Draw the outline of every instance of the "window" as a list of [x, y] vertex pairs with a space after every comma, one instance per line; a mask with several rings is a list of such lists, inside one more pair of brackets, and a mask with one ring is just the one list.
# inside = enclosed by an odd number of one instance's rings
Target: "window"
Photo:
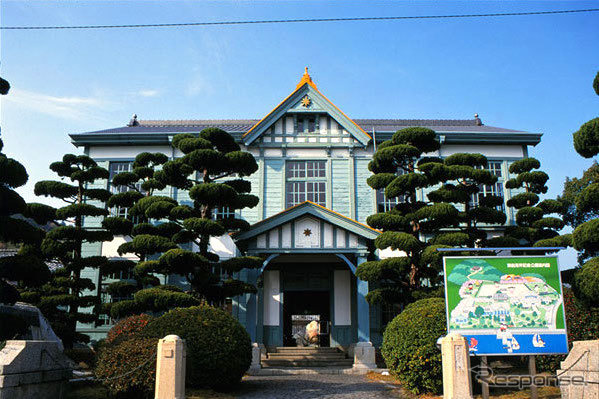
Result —
[[[112, 181], [115, 175], [124, 172], [128, 172], [132, 171], [133, 162], [111, 162], [109, 168], [109, 190], [114, 194], [130, 191], [131, 188], [124, 186], [116, 186], [112, 185]], [[128, 212], [127, 208], [123, 207], [114, 207], [110, 209], [110, 215], [120, 217], [127, 217]]]
[[218, 220], [228, 219], [235, 218], [236, 214], [235, 209], [231, 209], [228, 207], [220, 207], [218, 208], [214, 208], [212, 213], [213, 219]]
[[310, 133], [314, 133], [316, 129], [316, 122], [315, 117], [311, 117], [299, 116], [297, 118], [297, 133], [302, 133], [306, 132]]
[[[381, 213], [390, 211], [390, 210], [394, 209], [397, 204], [406, 202], [406, 196], [402, 195], [398, 197], [392, 198], [387, 198], [384, 193], [385, 189], [380, 189], [376, 191], [377, 212]], [[406, 173], [404, 169], [397, 169], [396, 175], [400, 176]]]
[[326, 161], [294, 161], [287, 163], [286, 180], [287, 178], [286, 189], [286, 208], [296, 205], [305, 201], [311, 201], [323, 206], [326, 205]]
[[[470, 206], [476, 206], [479, 204], [479, 200], [482, 196], [491, 195], [500, 196], [498, 197], [504, 198], [503, 188], [502, 161], [488, 161], [487, 165], [483, 168], [480, 169], [485, 169], [489, 171], [494, 175], [498, 177], [498, 181], [494, 184], [490, 185], [480, 185], [478, 193], [472, 195]], [[504, 204], [499, 205], [496, 209], [501, 211], [505, 211]]]

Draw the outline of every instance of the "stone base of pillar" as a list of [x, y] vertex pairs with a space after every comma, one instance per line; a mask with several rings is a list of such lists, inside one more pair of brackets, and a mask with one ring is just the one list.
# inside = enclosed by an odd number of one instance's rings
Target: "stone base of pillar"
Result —
[[252, 359], [250, 367], [248, 371], [248, 374], [252, 375], [254, 374], [258, 374], [261, 369], [261, 356], [262, 352], [261, 349], [260, 344], [256, 343], [252, 343]]
[[354, 348], [354, 360], [353, 369], [368, 370], [377, 368], [375, 360], [375, 349], [371, 342], [358, 342]]

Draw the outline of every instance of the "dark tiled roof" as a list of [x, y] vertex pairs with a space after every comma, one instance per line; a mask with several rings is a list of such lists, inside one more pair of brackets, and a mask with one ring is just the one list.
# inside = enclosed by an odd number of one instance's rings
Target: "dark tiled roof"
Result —
[[[228, 120], [139, 120], [136, 126], [126, 126], [86, 133], [92, 134], [147, 133], [174, 133], [197, 132], [209, 127], [218, 127], [230, 133], [244, 133], [257, 123], [257, 119], [232, 119]], [[484, 132], [488, 133], [495, 132], [501, 133], [518, 132], [522, 131], [494, 127], [483, 125], [478, 119], [456, 120], [423, 119], [419, 120], [409, 119], [353, 119], [366, 133], [374, 130], [378, 132], [393, 132], [408, 127], [418, 126], [430, 128], [438, 132]]]

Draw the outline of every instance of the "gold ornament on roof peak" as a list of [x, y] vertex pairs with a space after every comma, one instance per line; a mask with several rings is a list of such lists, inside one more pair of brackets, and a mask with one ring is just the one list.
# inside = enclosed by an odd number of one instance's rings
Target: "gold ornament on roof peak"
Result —
[[308, 108], [311, 104], [311, 100], [307, 95], [302, 98], [301, 103], [302, 106]]
[[296, 89], [307, 83], [316, 89], [316, 86], [308, 72], [308, 67], [305, 67], [305, 71], [301, 79], [296, 88]]

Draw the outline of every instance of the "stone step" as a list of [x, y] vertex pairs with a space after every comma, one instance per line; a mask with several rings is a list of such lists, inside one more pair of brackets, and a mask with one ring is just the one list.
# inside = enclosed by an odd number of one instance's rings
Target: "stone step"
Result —
[[323, 367], [342, 366], [349, 367], [353, 365], [353, 359], [329, 360], [273, 360], [269, 359], [262, 361], [262, 366], [265, 367]]
[[340, 352], [338, 348], [334, 347], [276, 347], [274, 351], [278, 353], [285, 352], [292, 352], [296, 351], [307, 352]]
[[300, 359], [313, 360], [333, 360], [346, 359], [345, 355], [341, 353], [337, 354], [325, 355], [315, 355], [295, 354], [291, 355], [285, 354], [270, 353], [268, 356], [268, 359], [277, 360], [296, 360]]

